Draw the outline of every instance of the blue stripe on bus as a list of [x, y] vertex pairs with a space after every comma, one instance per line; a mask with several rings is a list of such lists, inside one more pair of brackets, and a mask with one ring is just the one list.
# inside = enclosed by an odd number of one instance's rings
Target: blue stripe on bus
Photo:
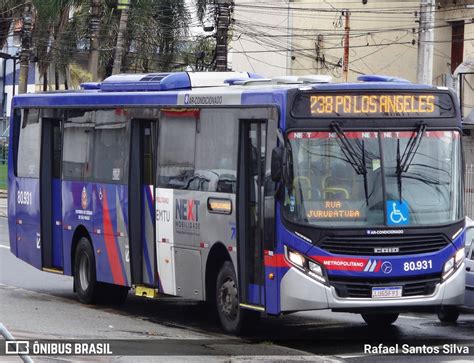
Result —
[[[149, 282], [154, 284], [153, 274], [151, 265], [150, 254], [148, 250], [148, 242], [145, 231], [143, 231], [142, 238], [143, 243], [142, 248], [143, 246], [145, 264], [148, 276]], [[154, 215], [152, 207], [152, 201], [151, 192], [149, 186], [143, 186], [145, 196], [144, 200], [145, 204], [145, 212], [150, 213], [151, 220], [154, 221]], [[141, 224], [145, 229], [146, 227], [145, 223]]]

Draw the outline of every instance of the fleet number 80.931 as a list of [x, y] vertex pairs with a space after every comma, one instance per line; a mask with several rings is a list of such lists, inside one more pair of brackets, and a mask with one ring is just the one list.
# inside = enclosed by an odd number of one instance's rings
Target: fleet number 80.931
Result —
[[432, 269], [432, 260], [421, 260], [415, 262], [413, 261], [404, 263], [403, 266], [404, 271], [418, 271], [423, 270]]

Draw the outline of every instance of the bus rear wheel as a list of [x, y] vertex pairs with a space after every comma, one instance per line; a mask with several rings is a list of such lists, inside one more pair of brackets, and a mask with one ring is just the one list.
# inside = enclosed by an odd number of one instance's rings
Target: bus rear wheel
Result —
[[79, 241], [76, 249], [74, 267], [74, 288], [78, 296], [80, 302], [87, 304], [101, 303], [110, 304], [120, 304], [124, 302], [128, 294], [128, 287], [119, 286], [98, 282], [96, 278], [95, 257], [90, 241], [83, 236]]
[[392, 324], [398, 319], [399, 313], [362, 313], [361, 315], [364, 320], [369, 326], [380, 327], [388, 326]]
[[87, 238], [83, 237], [79, 240], [76, 249], [74, 263], [74, 287], [80, 302], [87, 304], [93, 303], [97, 301], [97, 292], [98, 288], [96, 278], [95, 259], [91, 244]]
[[240, 308], [237, 281], [235, 271], [232, 262], [226, 261], [222, 266], [217, 276], [216, 289], [216, 306], [219, 319], [224, 330], [229, 333], [234, 334], [240, 334], [245, 332], [257, 323], [261, 313]]

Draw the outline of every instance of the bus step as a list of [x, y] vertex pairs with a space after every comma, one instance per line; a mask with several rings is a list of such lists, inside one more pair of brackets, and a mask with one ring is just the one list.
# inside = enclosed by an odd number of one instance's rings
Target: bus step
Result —
[[55, 268], [47, 268], [43, 267], [42, 270], [42, 271], [58, 274], [64, 274], [63, 270]]
[[137, 285], [135, 288], [135, 295], [149, 298], [154, 298], [158, 297], [158, 290], [153, 288], [147, 287], [148, 286]]

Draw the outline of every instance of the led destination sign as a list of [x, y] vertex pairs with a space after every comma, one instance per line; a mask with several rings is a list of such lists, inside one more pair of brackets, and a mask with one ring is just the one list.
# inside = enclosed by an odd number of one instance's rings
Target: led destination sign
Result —
[[351, 94], [343, 93], [332, 93], [330, 94], [300, 94], [297, 98], [293, 108], [293, 115], [298, 117], [450, 117], [454, 116], [454, 108], [450, 96], [446, 94], [426, 93], [356, 93]]

